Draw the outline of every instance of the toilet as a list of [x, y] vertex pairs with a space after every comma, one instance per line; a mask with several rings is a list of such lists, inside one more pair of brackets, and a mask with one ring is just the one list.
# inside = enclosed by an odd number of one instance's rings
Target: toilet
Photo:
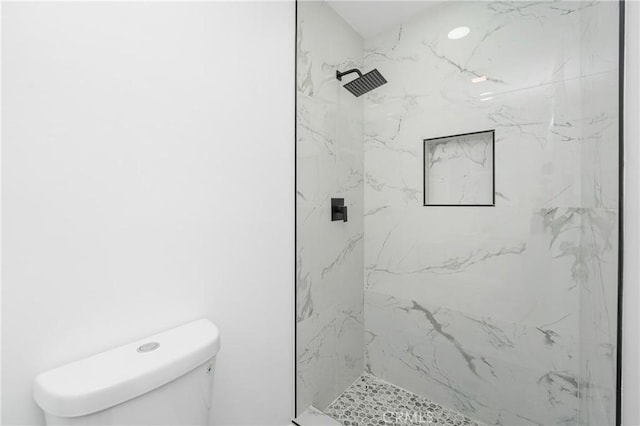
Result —
[[44, 412], [47, 425], [81, 425], [85, 426], [102, 425], [207, 425], [211, 407], [215, 359], [220, 347], [219, 329], [208, 320], [202, 319], [45, 372], [36, 377], [34, 387], [34, 399]]

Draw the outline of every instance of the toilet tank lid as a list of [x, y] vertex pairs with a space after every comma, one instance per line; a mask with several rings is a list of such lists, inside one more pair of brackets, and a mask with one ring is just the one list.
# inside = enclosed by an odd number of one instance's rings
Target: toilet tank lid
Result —
[[34, 399], [45, 412], [61, 417], [75, 417], [89, 414], [109, 408], [157, 388], [187, 373], [216, 355], [220, 346], [219, 329], [208, 320], [202, 319], [169, 330], [45, 372], [35, 378]]

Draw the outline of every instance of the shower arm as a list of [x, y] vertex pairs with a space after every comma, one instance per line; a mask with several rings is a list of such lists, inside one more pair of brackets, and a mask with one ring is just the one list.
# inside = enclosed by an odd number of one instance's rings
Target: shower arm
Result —
[[336, 78], [340, 81], [342, 81], [342, 77], [348, 74], [356, 72], [361, 78], [363, 76], [362, 72], [357, 69], [353, 68], [355, 69], [351, 69], [344, 72], [339, 72], [341, 71], [336, 70]]

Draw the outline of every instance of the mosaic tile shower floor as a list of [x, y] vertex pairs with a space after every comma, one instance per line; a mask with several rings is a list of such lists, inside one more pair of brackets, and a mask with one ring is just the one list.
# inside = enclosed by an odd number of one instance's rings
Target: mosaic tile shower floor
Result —
[[340, 422], [345, 426], [354, 426], [427, 425], [460, 426], [485, 426], [480, 423], [451, 410], [445, 408], [431, 401], [365, 373], [361, 376], [350, 386], [325, 410], [326, 414]]

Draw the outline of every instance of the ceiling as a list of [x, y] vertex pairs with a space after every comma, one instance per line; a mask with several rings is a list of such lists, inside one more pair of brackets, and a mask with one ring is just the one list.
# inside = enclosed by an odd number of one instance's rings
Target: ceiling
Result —
[[385, 0], [354, 1], [352, 0], [327, 0], [327, 2], [345, 21], [365, 39], [403, 22], [418, 13], [436, 6], [439, 2], [435, 1], [421, 0], [423, 1]]

